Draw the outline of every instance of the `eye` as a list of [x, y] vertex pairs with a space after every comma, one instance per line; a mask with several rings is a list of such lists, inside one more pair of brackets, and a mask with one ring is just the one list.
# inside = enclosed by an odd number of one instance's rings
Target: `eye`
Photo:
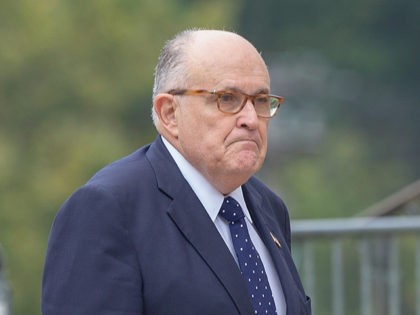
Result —
[[265, 105], [269, 103], [270, 101], [270, 97], [267, 95], [259, 95], [255, 97], [254, 102], [257, 106], [258, 104], [261, 105]]
[[232, 103], [236, 102], [238, 97], [235, 94], [231, 93], [222, 93], [224, 94], [220, 94], [219, 98], [222, 103]]

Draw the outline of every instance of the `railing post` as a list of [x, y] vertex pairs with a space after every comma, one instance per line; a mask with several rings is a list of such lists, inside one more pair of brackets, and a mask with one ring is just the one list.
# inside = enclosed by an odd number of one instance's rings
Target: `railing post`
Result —
[[416, 276], [416, 295], [417, 296], [416, 303], [417, 301], [416, 309], [417, 307], [416, 314], [419, 315], [420, 315], [420, 236], [417, 236], [415, 240], [416, 246], [415, 253], [416, 251], [415, 258], [415, 264], [416, 272], [415, 270]]
[[0, 315], [10, 315], [10, 290], [6, 280], [6, 277], [4, 273], [4, 261], [2, 255], [2, 249], [0, 245]]
[[304, 281], [306, 290], [311, 297], [312, 307], [312, 315], [315, 315], [316, 307], [316, 300], [314, 287], [315, 279], [314, 263], [313, 250], [313, 244], [308, 241], [303, 241], [303, 261]]
[[373, 241], [373, 266], [374, 270], [373, 275], [373, 287], [374, 297], [373, 295], [374, 306], [376, 313], [374, 314], [383, 315], [388, 315], [389, 309], [388, 305], [386, 304], [387, 298], [387, 280], [385, 276], [389, 271], [388, 261], [387, 260], [388, 256], [386, 253], [388, 249], [386, 239], [383, 235], [376, 237]]
[[333, 290], [332, 295], [333, 315], [344, 315], [344, 305], [343, 282], [343, 270], [342, 247], [342, 241], [337, 239], [332, 242], [332, 286]]
[[389, 240], [389, 263], [390, 261], [389, 270], [389, 281], [388, 286], [389, 290], [388, 294], [389, 308], [391, 315], [400, 315], [400, 282], [399, 259], [398, 254], [399, 252], [398, 243], [395, 236], [391, 236]]
[[359, 242], [360, 260], [360, 309], [361, 315], [371, 315], [372, 306], [371, 301], [372, 301], [371, 288], [371, 271], [370, 248], [370, 243], [368, 239], [364, 238]]

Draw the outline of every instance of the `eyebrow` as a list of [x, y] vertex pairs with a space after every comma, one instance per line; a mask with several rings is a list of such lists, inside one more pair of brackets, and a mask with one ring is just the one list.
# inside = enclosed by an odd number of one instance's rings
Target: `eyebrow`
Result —
[[[230, 86], [220, 89], [221, 90], [236, 92], [238, 92], [246, 94], [243, 90], [236, 87], [228, 87]], [[265, 88], [262, 88], [258, 90], [254, 93], [249, 95], [265, 94], [269, 94], [269, 90]]]

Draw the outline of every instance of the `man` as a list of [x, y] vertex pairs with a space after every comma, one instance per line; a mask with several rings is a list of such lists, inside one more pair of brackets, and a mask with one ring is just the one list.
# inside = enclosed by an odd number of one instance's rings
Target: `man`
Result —
[[59, 211], [53, 225], [48, 246], [43, 281], [42, 307], [44, 315], [81, 314], [183, 315], [286, 314], [291, 315], [310, 314], [310, 300], [305, 295], [290, 254], [290, 230], [288, 213], [281, 199], [253, 176], [263, 163], [266, 154], [268, 122], [284, 99], [268, 95], [270, 86], [267, 68], [261, 56], [249, 42], [237, 34], [214, 30], [189, 30], [178, 35], [163, 47], [156, 70], [153, 103], [153, 119], [160, 136], [151, 144], [104, 168], [68, 199]]

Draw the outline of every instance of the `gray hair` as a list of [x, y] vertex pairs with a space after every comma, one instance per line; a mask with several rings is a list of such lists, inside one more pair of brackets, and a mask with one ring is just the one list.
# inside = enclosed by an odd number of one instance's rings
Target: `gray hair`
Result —
[[[185, 81], [188, 76], [187, 73], [187, 69], [186, 46], [191, 42], [193, 34], [198, 30], [196, 29], [189, 29], [179, 33], [165, 44], [161, 51], [155, 71], [154, 76], [153, 99], [155, 98], [157, 94], [169, 91], [171, 89], [178, 88], [182, 88], [184, 87], [174, 86], [180, 82]], [[156, 125], [158, 121], [157, 114], [152, 106], [152, 116], [154, 124]]]

